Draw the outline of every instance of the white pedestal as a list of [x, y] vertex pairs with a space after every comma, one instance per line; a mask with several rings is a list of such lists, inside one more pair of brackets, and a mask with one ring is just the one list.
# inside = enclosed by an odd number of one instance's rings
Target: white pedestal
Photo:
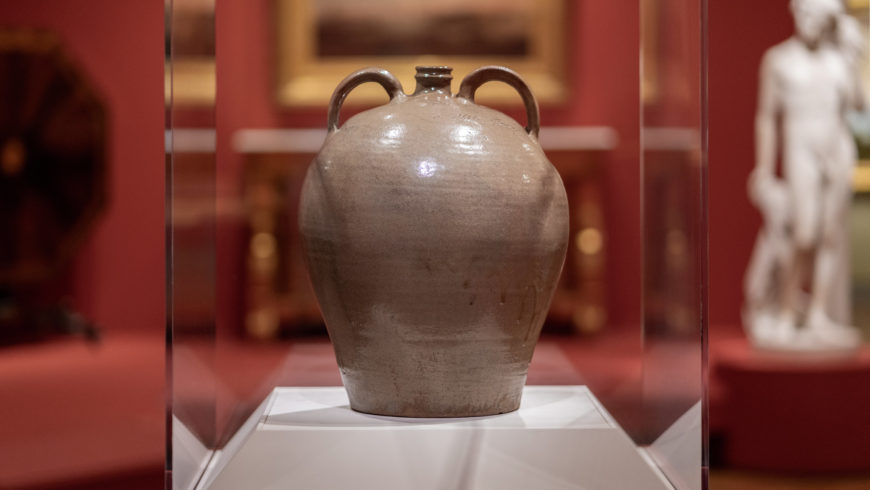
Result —
[[350, 410], [344, 388], [276, 388], [223, 450], [216, 453], [197, 488], [210, 490], [305, 489], [375, 489], [379, 490], [516, 489], [656, 490], [673, 488], [605, 411], [585, 386], [543, 387], [525, 387], [521, 408], [516, 412], [495, 416], [455, 419], [414, 419], [366, 415]]

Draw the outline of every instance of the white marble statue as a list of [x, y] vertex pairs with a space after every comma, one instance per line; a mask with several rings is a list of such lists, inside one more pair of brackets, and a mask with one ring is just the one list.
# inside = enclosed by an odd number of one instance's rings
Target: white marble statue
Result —
[[[847, 220], [856, 150], [846, 119], [847, 112], [864, 106], [858, 64], [864, 48], [864, 40], [856, 21], [845, 14], [841, 0], [791, 0], [796, 34], [765, 52], [761, 67], [759, 100], [756, 121], [756, 166], [749, 179], [749, 197], [761, 212], [764, 221], [746, 274], [744, 324], [751, 341], [758, 347], [787, 350], [823, 351], [853, 349], [861, 343], [859, 332], [848, 324], [848, 296]], [[781, 162], [781, 173], [776, 171], [778, 155]]]

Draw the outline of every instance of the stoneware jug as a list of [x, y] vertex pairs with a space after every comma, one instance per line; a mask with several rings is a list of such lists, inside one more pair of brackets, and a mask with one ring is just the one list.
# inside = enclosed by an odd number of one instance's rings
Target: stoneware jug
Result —
[[[406, 96], [399, 81], [388, 71], [371, 67], [352, 74], [339, 84], [330, 100], [326, 141], [308, 170], [301, 195], [299, 219], [307, 265], [353, 410], [374, 414], [415, 417], [460, 417], [504, 413], [518, 409], [531, 358], [564, 261], [568, 239], [568, 204], [562, 180], [539, 146], [539, 110], [531, 91], [516, 73], [504, 67], [481, 67], [464, 78], [456, 95], [451, 94], [451, 67], [417, 67], [415, 92]], [[487, 81], [502, 81], [517, 89], [525, 104], [528, 125], [524, 130], [513, 118], [474, 103], [476, 88]], [[339, 110], [349, 92], [363, 82], [377, 82], [387, 91], [391, 102], [355, 115], [339, 128]]]

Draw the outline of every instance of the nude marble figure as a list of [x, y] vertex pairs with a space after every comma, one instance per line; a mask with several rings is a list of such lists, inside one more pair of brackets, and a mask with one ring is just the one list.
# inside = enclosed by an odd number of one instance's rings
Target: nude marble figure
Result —
[[[835, 303], [847, 304], [848, 284], [847, 214], [852, 191], [851, 181], [857, 157], [856, 148], [846, 121], [846, 112], [864, 107], [858, 64], [864, 49], [864, 40], [856, 21], [845, 14], [841, 0], [792, 0], [790, 5], [795, 25], [795, 35], [766, 51], [761, 64], [759, 100], [755, 125], [756, 165], [748, 181], [749, 198], [759, 208], [764, 220], [747, 272], [745, 286], [744, 325], [751, 340], [757, 347], [788, 350], [820, 351], [856, 348], [861, 340], [858, 330], [846, 324], [849, 316], [834, 319]], [[782, 171], [776, 169], [778, 155]]]

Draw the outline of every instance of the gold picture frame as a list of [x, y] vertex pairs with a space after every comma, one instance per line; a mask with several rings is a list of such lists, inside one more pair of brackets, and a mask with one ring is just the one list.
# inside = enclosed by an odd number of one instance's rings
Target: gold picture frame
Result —
[[167, 34], [164, 64], [164, 97], [166, 104], [174, 103], [192, 107], [206, 107], [214, 105], [216, 93], [215, 28], [215, 0], [187, 0], [183, 2], [166, 2], [164, 6], [165, 29]]
[[210, 106], [214, 104], [216, 93], [216, 84], [215, 63], [213, 59], [181, 59], [179, 60], [169, 60], [165, 63], [164, 84], [164, 97], [167, 104], [174, 100], [177, 103], [193, 106]]
[[[862, 134], [855, 138], [859, 141], [859, 153], [863, 154], [854, 171], [853, 188], [855, 192], [866, 193], [870, 192], [870, 159], [867, 159], [866, 135]], [[860, 23], [864, 32], [865, 38], [870, 35], [870, 5], [870, 0], [846, 0], [846, 6], [848, 13], [857, 19]], [[861, 68], [865, 93], [870, 94], [870, 64], [865, 59]]]
[[641, 71], [641, 102], [648, 105], [655, 103], [659, 97], [659, 38], [660, 7], [659, 0], [640, 0], [640, 30], [641, 48], [640, 55], [642, 60]]
[[[415, 65], [447, 65], [454, 68], [454, 76], [460, 78], [474, 69], [484, 65], [497, 64], [510, 67], [522, 75], [542, 104], [562, 102], [567, 96], [564, 37], [566, 6], [566, 0], [528, 0], [531, 15], [525, 31], [527, 46], [524, 56], [476, 54], [438, 55], [355, 54], [351, 56], [324, 56], [318, 53], [318, 23], [316, 2], [321, 0], [277, 0], [277, 78], [276, 99], [281, 106], [321, 106], [327, 104], [334, 87], [347, 75], [363, 67], [376, 66], [387, 69], [398, 77], [406, 91], [413, 90]], [[511, 87], [501, 84], [490, 84], [479, 92], [479, 101], [492, 103], [521, 104], [521, 99]], [[365, 84], [354, 91], [347, 103], [372, 103], [384, 100], [385, 96], [382, 89], [374, 84]], [[348, 0], [345, 10], [355, 8], [369, 16], [370, 3]]]

